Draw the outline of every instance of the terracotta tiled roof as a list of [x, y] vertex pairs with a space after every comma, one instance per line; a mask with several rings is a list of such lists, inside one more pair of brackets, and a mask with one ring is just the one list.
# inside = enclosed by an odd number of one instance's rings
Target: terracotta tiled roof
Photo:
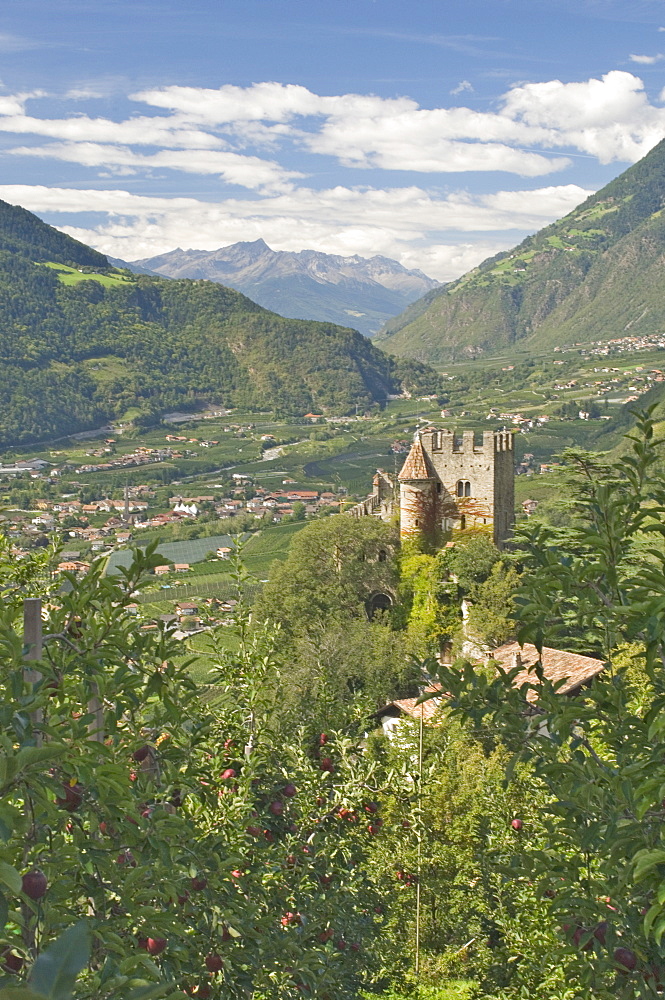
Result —
[[[418, 698], [396, 699], [374, 713], [377, 716], [387, 715], [398, 710], [403, 714], [419, 720], [422, 717], [425, 722], [430, 721], [437, 711], [440, 704], [440, 698], [435, 698], [431, 699], [419, 705], [417, 704]], [[437, 691], [441, 691], [440, 685], [436, 682], [425, 689], [426, 692]]]
[[436, 474], [424, 450], [419, 434], [415, 439], [413, 444], [400, 473], [398, 477], [399, 481], [410, 481], [425, 480], [436, 478]]
[[[569, 694], [590, 681], [604, 669], [603, 661], [591, 657], [547, 647], [542, 648], [542, 663], [545, 677], [553, 683], [563, 680], [565, 682], [559, 689], [560, 694]], [[516, 642], [508, 642], [492, 652], [491, 658], [499, 662], [505, 670], [509, 670], [520, 663], [525, 668], [515, 677], [514, 684], [519, 687], [528, 682], [537, 682], [536, 675], [531, 671], [539, 658], [537, 648], [529, 643], [522, 647]], [[534, 700], [535, 695], [532, 691], [529, 696], [530, 700]]]

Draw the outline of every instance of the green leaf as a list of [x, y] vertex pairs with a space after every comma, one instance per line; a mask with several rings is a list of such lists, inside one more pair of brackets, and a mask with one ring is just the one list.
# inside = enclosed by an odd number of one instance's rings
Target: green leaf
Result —
[[19, 751], [16, 757], [17, 766], [19, 770], [61, 756], [67, 748], [64, 744], [59, 744], [51, 742], [40, 747], [33, 746], [29, 747], [25, 747]]
[[133, 991], [127, 995], [126, 1000], [159, 1000], [159, 998], [182, 997], [186, 996], [181, 991], [173, 992], [173, 983], [161, 983], [145, 987], [141, 987]]
[[659, 864], [665, 863], [665, 849], [650, 850], [639, 851], [635, 857], [634, 877], [637, 881], [647, 872]]
[[22, 986], [11, 986], [0, 990], [0, 1000], [43, 1000], [43, 995], [35, 993], [29, 988]]
[[29, 982], [32, 989], [49, 1000], [70, 1000], [76, 978], [88, 961], [91, 948], [91, 932], [88, 922], [83, 920], [67, 929], [49, 948], [38, 957], [32, 969]]
[[18, 871], [10, 865], [4, 862], [0, 861], [0, 882], [6, 886], [14, 893], [19, 893], [22, 888], [22, 878]]

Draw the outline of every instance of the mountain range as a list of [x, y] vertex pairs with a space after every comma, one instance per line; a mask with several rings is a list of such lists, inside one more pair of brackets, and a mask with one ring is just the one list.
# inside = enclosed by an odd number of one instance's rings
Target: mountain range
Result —
[[537, 350], [572, 344], [654, 334], [665, 331], [665, 298], [663, 282], [665, 266], [665, 139], [640, 160], [562, 219], [529, 237], [514, 249], [494, 256], [458, 279], [433, 290], [386, 324], [376, 341], [389, 352], [433, 363], [482, 356], [516, 348]]
[[[140, 273], [153, 273], [172, 278], [208, 279], [240, 291], [262, 306], [288, 317], [331, 322], [355, 328], [367, 336], [374, 336], [386, 321], [438, 284], [420, 271], [407, 269], [394, 260], [381, 256], [368, 259], [356, 255], [347, 257], [310, 250], [295, 252], [273, 250], [260, 238], [253, 242], [241, 242], [212, 251], [178, 248], [165, 254], [125, 263], [126, 267]], [[112, 261], [122, 267], [122, 261]]]
[[166, 409], [192, 410], [206, 402], [298, 415], [308, 411], [342, 413], [380, 403], [403, 386], [420, 391], [437, 391], [437, 373], [422, 364], [392, 359], [355, 330], [329, 323], [286, 319], [261, 307], [239, 292], [210, 281], [176, 280], [119, 271], [101, 254], [49, 226], [31, 213], [0, 201], [0, 446], [34, 442], [87, 429], [130, 411], [137, 423], [154, 423]]

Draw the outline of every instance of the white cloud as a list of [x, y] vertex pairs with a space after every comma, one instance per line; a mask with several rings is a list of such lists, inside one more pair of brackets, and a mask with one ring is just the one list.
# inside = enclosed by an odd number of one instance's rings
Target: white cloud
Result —
[[[26, 98], [19, 95], [15, 98], [0, 98], [0, 131], [16, 134], [30, 134], [66, 140], [72, 142], [112, 142], [134, 145], [149, 145], [173, 148], [219, 148], [227, 145], [222, 139], [198, 128], [193, 128], [181, 119], [146, 116], [134, 117], [121, 122], [116, 122], [102, 118], [91, 118], [85, 115], [77, 115], [61, 119], [42, 119], [22, 114], [22, 105]], [[4, 109], [2, 100], [16, 102]]]
[[64, 96], [65, 99], [74, 100], [80, 100], [101, 99], [106, 95], [99, 90], [91, 88], [82, 87], [69, 89]]
[[[450, 280], [489, 254], [514, 244], [523, 232], [533, 231], [569, 211], [590, 193], [574, 185], [478, 196], [459, 191], [441, 199], [418, 187], [387, 189], [355, 189], [339, 186], [319, 192], [305, 187], [270, 197], [204, 202], [191, 198], [169, 199], [137, 195], [121, 190], [103, 191], [11, 185], [0, 187], [0, 197], [39, 213], [103, 212], [109, 219], [95, 228], [61, 227], [71, 234], [109, 254], [128, 260], [151, 256], [181, 246], [212, 250], [237, 241], [264, 238], [274, 249], [297, 250], [308, 248], [346, 255], [385, 255], [421, 268], [440, 280]], [[492, 233], [497, 235], [477, 239], [443, 237], [445, 233]]]
[[101, 167], [113, 170], [119, 168], [126, 174], [165, 168], [195, 174], [220, 176], [226, 183], [239, 185], [251, 189], [263, 189], [272, 191], [288, 188], [292, 180], [304, 176], [299, 173], [282, 169], [279, 164], [252, 156], [245, 156], [230, 152], [200, 149], [176, 150], [162, 150], [154, 154], [146, 155], [139, 154], [126, 147], [105, 145], [88, 142], [72, 143], [54, 143], [32, 147], [18, 147], [7, 150], [7, 154], [28, 157], [57, 159], [95, 168]]
[[0, 52], [10, 53], [26, 51], [41, 47], [41, 43], [13, 34], [4, 32], [0, 32]]
[[665, 56], [663, 54], [659, 53], [654, 56], [634, 54], [630, 54], [629, 59], [634, 63], [646, 65], [652, 65], [662, 60]]
[[450, 95], [458, 95], [466, 91], [473, 92], [474, 88], [471, 83], [467, 80], [462, 80], [456, 87], [450, 90]]

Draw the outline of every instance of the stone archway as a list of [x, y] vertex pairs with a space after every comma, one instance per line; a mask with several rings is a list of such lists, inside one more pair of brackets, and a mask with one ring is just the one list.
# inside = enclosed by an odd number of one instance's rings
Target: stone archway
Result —
[[365, 605], [367, 616], [370, 621], [378, 614], [389, 610], [393, 607], [394, 601], [390, 594], [383, 592], [374, 592], [367, 600]]

